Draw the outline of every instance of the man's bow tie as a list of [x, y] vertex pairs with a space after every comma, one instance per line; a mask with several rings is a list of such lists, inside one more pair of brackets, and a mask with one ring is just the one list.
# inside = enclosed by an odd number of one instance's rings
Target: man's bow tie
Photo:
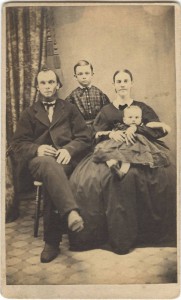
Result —
[[51, 102], [43, 102], [44, 106], [47, 108], [52, 107], [56, 104], [56, 100], [55, 100]]
[[43, 101], [44, 107], [45, 109], [48, 113], [48, 117], [50, 121], [51, 122], [52, 122], [54, 111], [54, 107], [56, 103], [56, 100], [51, 101], [53, 102], [47, 102]]
[[121, 111], [125, 109], [128, 105], [126, 104], [124, 105], [119, 105], [118, 107], [120, 111], [121, 109]]

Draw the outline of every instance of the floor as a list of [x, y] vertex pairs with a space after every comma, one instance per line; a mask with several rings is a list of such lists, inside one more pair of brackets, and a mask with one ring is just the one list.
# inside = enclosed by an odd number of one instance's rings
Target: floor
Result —
[[23, 200], [20, 205], [20, 217], [14, 222], [6, 224], [6, 261], [7, 285], [65, 285], [88, 284], [148, 284], [177, 283], [177, 251], [175, 247], [143, 247], [137, 248], [128, 254], [121, 256], [106, 250], [99, 249], [81, 252], [73, 252], [69, 251], [67, 235], [63, 235], [63, 241], [61, 245], [61, 253], [53, 262], [46, 264], [40, 263], [40, 254], [44, 244], [42, 240], [42, 217], [40, 221], [39, 238], [33, 238], [33, 222], [34, 204], [33, 200]]

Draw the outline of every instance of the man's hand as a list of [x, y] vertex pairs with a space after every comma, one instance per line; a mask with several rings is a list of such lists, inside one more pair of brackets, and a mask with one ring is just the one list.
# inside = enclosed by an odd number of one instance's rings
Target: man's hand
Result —
[[55, 157], [57, 152], [57, 151], [53, 146], [49, 145], [41, 145], [40, 147], [39, 145], [37, 152], [37, 156], [51, 156]]
[[66, 149], [59, 149], [59, 151], [58, 149], [56, 153], [57, 159], [57, 161], [60, 165], [60, 163], [63, 164], [68, 164], [70, 162], [71, 158], [70, 154], [69, 153]]
[[135, 133], [137, 129], [136, 125], [133, 125], [128, 128], [127, 129], [125, 132], [125, 140], [127, 145], [128, 145], [130, 141], [131, 144], [134, 144], [136, 142], [135, 137], [136, 136]]
[[118, 130], [116, 131], [111, 131], [109, 135], [109, 138], [115, 140], [117, 142], [121, 141], [125, 141], [125, 132], [123, 131]]

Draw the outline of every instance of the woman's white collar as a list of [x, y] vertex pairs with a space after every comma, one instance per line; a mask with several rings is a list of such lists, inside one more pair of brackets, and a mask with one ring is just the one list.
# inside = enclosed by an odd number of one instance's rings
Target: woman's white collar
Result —
[[133, 104], [133, 99], [131, 99], [126, 103], [121, 102], [120, 100], [121, 99], [117, 97], [113, 102], [112, 102], [114, 106], [118, 109], [119, 107], [119, 105], [123, 105], [127, 104], [129, 108], [130, 105], [131, 107], [132, 102]]

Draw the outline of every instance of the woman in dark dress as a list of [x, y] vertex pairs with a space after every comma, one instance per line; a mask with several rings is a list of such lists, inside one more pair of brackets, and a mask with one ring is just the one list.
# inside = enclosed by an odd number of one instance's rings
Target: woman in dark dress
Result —
[[[121, 179], [103, 163], [97, 164], [93, 161], [93, 155], [90, 155], [77, 166], [70, 179], [71, 184], [82, 216], [84, 220], [84, 229], [78, 233], [69, 233], [70, 250], [82, 250], [89, 249], [101, 246], [104, 242], [108, 242], [115, 253], [122, 254], [128, 253], [138, 240], [146, 242], [152, 242], [160, 240], [164, 236], [166, 222], [169, 185], [166, 167], [151, 168], [146, 165], [131, 165], [126, 176]], [[166, 135], [162, 128], [150, 128], [145, 125], [150, 122], [159, 122], [159, 118], [151, 107], [142, 102], [131, 99], [131, 89], [133, 82], [132, 73], [126, 69], [115, 73], [113, 77], [114, 84], [117, 96], [113, 102], [102, 108], [95, 120], [94, 125], [95, 132], [106, 131], [111, 131], [108, 136], [111, 140], [120, 141], [125, 140], [131, 143], [135, 143], [135, 134], [138, 133], [143, 135], [152, 141], [157, 140]], [[135, 105], [140, 107], [142, 111], [142, 126], [137, 126], [136, 131], [129, 128], [124, 134], [121, 130], [114, 131], [115, 124], [123, 121], [123, 113], [124, 107]]]

